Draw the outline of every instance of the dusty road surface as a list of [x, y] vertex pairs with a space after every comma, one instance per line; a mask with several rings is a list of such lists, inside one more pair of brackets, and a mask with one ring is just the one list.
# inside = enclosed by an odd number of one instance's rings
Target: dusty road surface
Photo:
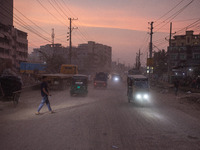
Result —
[[43, 107], [41, 115], [34, 115], [36, 111], [41, 99], [39, 90], [25, 91], [21, 96], [20, 102], [16, 108], [13, 108], [12, 103], [1, 103], [0, 108], [0, 150], [86, 150], [110, 150], [114, 149], [125, 150], [200, 150], [200, 113], [199, 108], [194, 104], [188, 103], [171, 94], [167, 94], [159, 93], [157, 90], [151, 89], [151, 101], [147, 104], [140, 104], [128, 103], [126, 93], [126, 85], [109, 83], [108, 89], [93, 89], [91, 85], [89, 88], [89, 93], [87, 97], [70, 97], [69, 93], [69, 89], [62, 91], [54, 91], [50, 100], [52, 108], [57, 113], [49, 114], [46, 106]]

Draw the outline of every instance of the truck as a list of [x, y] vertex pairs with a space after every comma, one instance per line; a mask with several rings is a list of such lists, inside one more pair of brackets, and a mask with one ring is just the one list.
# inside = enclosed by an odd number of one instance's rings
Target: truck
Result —
[[50, 88], [59, 89], [64, 89], [66, 86], [71, 84], [71, 82], [73, 75], [78, 74], [78, 67], [77, 65], [63, 64], [62, 64], [60, 68], [60, 73], [44, 74], [38, 74], [38, 79], [40, 79], [44, 76], [46, 76], [49, 84]]
[[97, 72], [94, 78], [94, 81], [93, 82], [94, 88], [101, 87], [107, 88], [105, 87], [107, 87], [107, 83], [108, 75], [106, 73], [102, 72], [98, 72], [98, 74]]

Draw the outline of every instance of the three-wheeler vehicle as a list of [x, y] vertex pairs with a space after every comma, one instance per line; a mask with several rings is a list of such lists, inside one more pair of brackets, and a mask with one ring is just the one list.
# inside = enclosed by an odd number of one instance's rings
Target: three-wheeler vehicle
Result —
[[132, 100], [140, 102], [146, 102], [144, 101], [148, 102], [149, 100], [149, 85], [148, 78], [143, 75], [128, 75], [127, 78], [127, 90], [128, 102], [130, 103], [131, 99]]
[[107, 73], [103, 72], [100, 72], [96, 73], [94, 80], [93, 84], [94, 82], [94, 88], [100, 87], [107, 88], [107, 83], [108, 77]]
[[77, 74], [72, 77], [71, 85], [70, 94], [72, 97], [74, 94], [78, 95], [76, 94], [81, 95], [85, 95], [85, 97], [88, 93], [88, 76], [79, 74]]

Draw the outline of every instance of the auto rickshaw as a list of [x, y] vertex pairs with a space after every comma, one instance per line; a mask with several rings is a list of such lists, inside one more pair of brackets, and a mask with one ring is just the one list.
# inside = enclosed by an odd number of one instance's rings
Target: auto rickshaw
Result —
[[143, 75], [128, 75], [127, 78], [127, 90], [128, 102], [130, 103], [131, 100], [143, 102], [144, 101], [148, 101], [149, 99], [149, 87], [148, 78]]
[[74, 75], [72, 78], [71, 84], [70, 95], [73, 96], [74, 94], [83, 95], [87, 95], [88, 91], [87, 85], [88, 83], [88, 76], [84, 75], [76, 74], [78, 75]]

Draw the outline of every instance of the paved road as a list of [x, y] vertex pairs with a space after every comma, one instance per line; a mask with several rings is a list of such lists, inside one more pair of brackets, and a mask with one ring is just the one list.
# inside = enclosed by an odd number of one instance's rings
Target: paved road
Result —
[[127, 150], [173, 150], [200, 150], [200, 112], [195, 104], [187, 103], [171, 94], [162, 94], [153, 89], [151, 91], [152, 95], [152, 99], [150, 103], [145, 105], [137, 105], [127, 102], [126, 91], [126, 86], [123, 84], [114, 84], [110, 83], [108, 89], [94, 89], [89, 86], [89, 93], [87, 97], [69, 97], [69, 90], [52, 92], [51, 104], [56, 113], [49, 114], [46, 106], [41, 110], [42, 115], [36, 116], [34, 114], [40, 102], [40, 92], [36, 90], [24, 92], [21, 97], [19, 105], [15, 108], [9, 103], [1, 103], [0, 108], [0, 150], [43, 150], [47, 149], [52, 150], [110, 150], [114, 149]]

